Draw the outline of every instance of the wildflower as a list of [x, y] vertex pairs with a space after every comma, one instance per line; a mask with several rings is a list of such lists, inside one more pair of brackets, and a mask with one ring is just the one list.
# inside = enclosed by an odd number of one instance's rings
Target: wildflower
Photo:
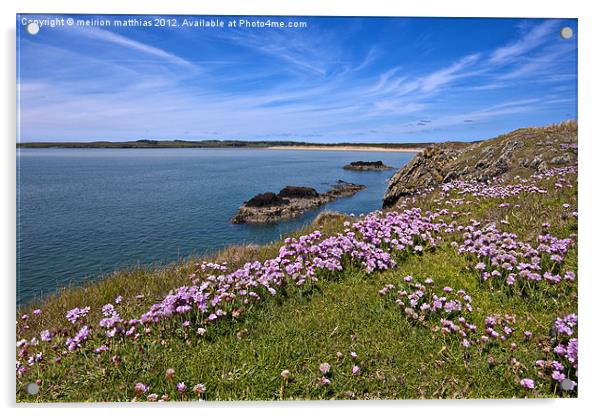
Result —
[[99, 354], [108, 350], [108, 346], [104, 344], [99, 347], [93, 350], [97, 354]]
[[206, 389], [205, 385], [199, 383], [194, 386], [192, 390], [193, 390], [193, 392], [199, 396], [205, 393]]
[[327, 377], [323, 376], [322, 376], [320, 380], [321, 384], [324, 386], [328, 386], [332, 383], [330, 381]]
[[52, 336], [49, 330], [44, 330], [40, 332], [40, 339], [43, 341], [47, 342], [51, 341], [52, 337]]
[[290, 371], [285, 369], [285, 370], [282, 371], [280, 375], [284, 380], [289, 380], [289, 379], [291, 375]]
[[90, 330], [89, 330], [88, 326], [83, 326], [77, 333], [73, 338], [69, 338], [65, 341], [69, 351], [72, 351], [81, 347], [81, 346], [88, 338], [90, 334]]
[[102, 308], [102, 313], [105, 317], [109, 317], [113, 315], [115, 313], [114, 306], [111, 304], [105, 304]]
[[356, 365], [352, 366], [352, 374], [355, 375], [359, 373], [360, 369], [360, 367]]
[[526, 378], [525, 378], [520, 381], [520, 385], [525, 388], [528, 389], [534, 389], [535, 387], [535, 383], [532, 379]]
[[175, 374], [175, 370], [172, 368], [170, 368], [166, 370], [165, 377], [166, 380], [172, 380]]
[[487, 268], [486, 267], [485, 263], [481, 262], [480, 262], [476, 264], [474, 268], [478, 271], [483, 271]]
[[201, 327], [197, 329], [197, 333], [199, 336], [203, 336], [206, 332], [206, 329]]
[[526, 339], [530, 339], [532, 336], [532, 332], [528, 331], [524, 331], [524, 335]]
[[327, 374], [331, 371], [331, 367], [329, 363], [325, 362], [319, 365], [319, 369], [322, 374]]
[[36, 316], [41, 314], [42, 313], [41, 309], [35, 309], [33, 312], [34, 316], [35, 314]]
[[118, 295], [114, 300], [115, 304], [119, 304], [122, 302], [122, 298], [123, 299], [121, 295]]
[[83, 318], [87, 315], [90, 310], [90, 307], [79, 308], [77, 307], [68, 311], [65, 316], [72, 324], [75, 324], [79, 319]]
[[574, 281], [575, 279], [575, 273], [571, 271], [566, 271], [564, 277], [565, 280]]
[[186, 384], [184, 382], [180, 382], [178, 383], [177, 384], [177, 390], [181, 393], [182, 393], [186, 392], [187, 388]]
[[148, 386], [140, 382], [139, 382], [135, 384], [134, 389], [136, 396], [140, 396], [148, 391]]
[[356, 360], [358, 356], [356, 352], [352, 351], [350, 354], [350, 355], [352, 359], [352, 360]]
[[158, 399], [158, 395], [154, 393], [147, 395], [147, 400], [150, 402], [156, 402]]

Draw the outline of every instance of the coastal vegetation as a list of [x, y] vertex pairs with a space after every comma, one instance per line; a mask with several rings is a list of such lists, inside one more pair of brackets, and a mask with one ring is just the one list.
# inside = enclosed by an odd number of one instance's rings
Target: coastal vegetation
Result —
[[[20, 308], [17, 317], [17, 401], [111, 401], [478, 398], [537, 397], [575, 397], [578, 393], [577, 254], [578, 250], [577, 123], [569, 122], [537, 129], [524, 129], [474, 145], [441, 145], [428, 148], [392, 178], [383, 210], [358, 217], [323, 212], [312, 224], [268, 245], [231, 247], [203, 258], [195, 258], [156, 269], [141, 267], [118, 271], [102, 280], [76, 288], [69, 288]], [[39, 394], [27, 394], [27, 384], [38, 384]]]

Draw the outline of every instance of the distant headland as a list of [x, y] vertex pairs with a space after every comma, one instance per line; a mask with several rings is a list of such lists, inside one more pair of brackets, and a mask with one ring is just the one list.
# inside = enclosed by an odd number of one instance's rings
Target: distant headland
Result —
[[157, 148], [163, 149], [168, 148], [242, 148], [276, 150], [330, 150], [353, 151], [386, 151], [409, 152], [419, 152], [432, 143], [336, 143], [328, 144], [293, 141], [254, 141], [232, 140], [204, 140], [198, 141], [176, 140], [156, 140], [142, 139], [133, 141], [104, 141], [82, 142], [60, 142], [56, 141], [40, 142], [22, 142], [16, 144], [17, 148], [113, 148], [117, 149], [130, 148], [152, 149]]

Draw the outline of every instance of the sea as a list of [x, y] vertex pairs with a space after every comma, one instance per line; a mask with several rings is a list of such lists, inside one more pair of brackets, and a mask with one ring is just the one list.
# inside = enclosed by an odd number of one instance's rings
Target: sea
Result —
[[[357, 215], [380, 209], [389, 178], [396, 171], [350, 171], [342, 169], [345, 164], [358, 160], [373, 161], [380, 160], [399, 169], [413, 157], [413, 153], [387, 152], [284, 150], [252, 149], [70, 149], [48, 148], [44, 149], [17, 149], [17, 304], [22, 305], [67, 286], [77, 286], [117, 270], [137, 266], [160, 266], [194, 255], [203, 255], [231, 245], [269, 243], [309, 223], [324, 209]], [[275, 224], [261, 225], [231, 224], [229, 220], [243, 202], [262, 192], [277, 192], [286, 185], [311, 186], [322, 192], [329, 190], [338, 179], [368, 186], [352, 197], [342, 198], [295, 219]]]

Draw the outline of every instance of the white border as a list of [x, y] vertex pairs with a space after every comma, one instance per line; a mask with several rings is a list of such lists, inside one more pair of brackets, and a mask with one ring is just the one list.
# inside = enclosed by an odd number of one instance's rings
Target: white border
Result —
[[[212, 14], [275, 15], [402, 16], [483, 17], [570, 17], [579, 19], [579, 122], [580, 126], [579, 157], [580, 168], [579, 183], [580, 260], [579, 264], [580, 298], [579, 302], [581, 335], [579, 400], [526, 401], [522, 400], [443, 401], [364, 402], [235, 403], [221, 403], [192, 407], [173, 405], [168, 409], [164, 407], [139, 407], [111, 405], [111, 409], [120, 413], [164, 414], [166, 410], [174, 412], [237, 414], [306, 414], [312, 412], [344, 412], [351, 415], [374, 411], [390, 413], [437, 412], [448, 414], [505, 414], [518, 412], [543, 413], [588, 414], [602, 395], [599, 391], [601, 370], [599, 353], [602, 349], [598, 309], [602, 275], [596, 268], [602, 246], [596, 236], [602, 235], [598, 205], [602, 200], [599, 196], [600, 182], [601, 133], [600, 78], [602, 71], [598, 41], [602, 40], [600, 14], [595, 8], [594, 1], [585, 2], [552, 0], [537, 2], [521, 0], [482, 1], [460, 0], [439, 1], [427, 0], [394, 3], [381, 0], [356, 1], [348, 0], [271, 0], [247, 1], [207, 0], [200, 2], [177, 0], [136, 2], [120, 0], [104, 0], [71, 2], [64, 0], [43, 1], [23, 0], [19, 1], [5, 0], [0, 3], [2, 10], [2, 52], [0, 56], [3, 98], [1, 102], [3, 135], [1, 139], [2, 209], [0, 260], [4, 271], [0, 277], [5, 286], [2, 292], [5, 312], [2, 317], [2, 374], [0, 378], [3, 403], [11, 412], [77, 415], [83, 413], [80, 405], [18, 406], [14, 404], [15, 222], [15, 13], [24, 13]], [[107, 414], [102, 405], [87, 406], [84, 412], [91, 414]]]

